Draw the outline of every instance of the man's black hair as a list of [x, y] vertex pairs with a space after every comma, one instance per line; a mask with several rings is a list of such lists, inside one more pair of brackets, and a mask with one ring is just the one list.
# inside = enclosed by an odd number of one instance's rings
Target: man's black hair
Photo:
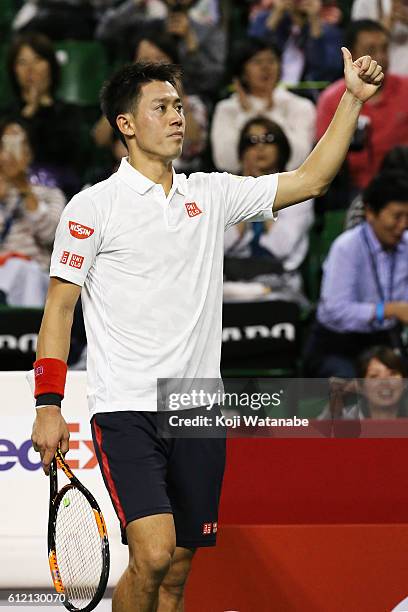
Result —
[[363, 192], [363, 202], [372, 211], [377, 214], [391, 202], [404, 202], [408, 203], [408, 177], [407, 173], [401, 170], [387, 170], [377, 175]]
[[389, 33], [387, 29], [380, 23], [376, 21], [368, 19], [363, 19], [359, 20], [351, 21], [351, 22], [346, 31], [345, 42], [346, 46], [352, 51], [356, 43], [358, 37], [361, 32], [380, 32], [384, 34], [389, 38]]
[[408, 146], [404, 145], [397, 145], [388, 152], [385, 156], [381, 165], [380, 171], [398, 170], [405, 171], [408, 175]]
[[48, 62], [50, 70], [50, 93], [55, 94], [60, 81], [60, 66], [58, 62], [53, 44], [50, 39], [41, 33], [33, 32], [30, 32], [18, 35], [12, 40], [7, 56], [7, 68], [10, 81], [13, 89], [18, 98], [22, 98], [21, 88], [16, 77], [15, 64], [18, 56], [22, 48], [26, 46], [30, 48], [39, 56]]
[[169, 82], [178, 90], [180, 90], [181, 69], [177, 65], [160, 63], [134, 63], [136, 64], [126, 65], [115, 72], [109, 80], [105, 82], [101, 90], [100, 96], [101, 108], [103, 113], [108, 120], [111, 126], [126, 146], [125, 138], [118, 128], [116, 123], [116, 119], [119, 114], [135, 111], [134, 110], [140, 95], [142, 85], [155, 81]]

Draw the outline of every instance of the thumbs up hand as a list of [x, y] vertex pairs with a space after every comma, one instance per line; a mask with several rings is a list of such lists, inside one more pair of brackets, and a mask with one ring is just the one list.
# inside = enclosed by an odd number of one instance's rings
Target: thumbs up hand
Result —
[[344, 72], [347, 89], [353, 96], [362, 102], [366, 101], [372, 97], [383, 83], [384, 77], [381, 66], [369, 56], [363, 56], [353, 62], [353, 60], [350, 52], [346, 47], [342, 47], [343, 58], [344, 62]]

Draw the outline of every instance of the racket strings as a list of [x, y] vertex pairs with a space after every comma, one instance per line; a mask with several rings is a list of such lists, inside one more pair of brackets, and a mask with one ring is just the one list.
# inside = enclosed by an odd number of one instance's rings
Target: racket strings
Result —
[[72, 488], [65, 493], [58, 508], [55, 533], [56, 555], [62, 581], [67, 599], [76, 607], [80, 609], [84, 607], [91, 601], [97, 592], [103, 567], [102, 543], [93, 509], [83, 494], [77, 488]]

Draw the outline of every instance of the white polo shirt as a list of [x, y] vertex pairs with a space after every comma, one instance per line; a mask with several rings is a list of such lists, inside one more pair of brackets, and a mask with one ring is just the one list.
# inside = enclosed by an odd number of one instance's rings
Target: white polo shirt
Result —
[[161, 185], [156, 184], [134, 169], [124, 157], [117, 172], [108, 179], [77, 194], [64, 209], [56, 234], [49, 276], [63, 278], [82, 287], [82, 301], [88, 344], [88, 397], [90, 413], [127, 410], [157, 411], [157, 378], [219, 378], [222, 328], [223, 241], [225, 228], [249, 218], [271, 219], [278, 181], [277, 174], [256, 178], [235, 176], [225, 173], [195, 173], [189, 176], [173, 173], [173, 184], [167, 199]]

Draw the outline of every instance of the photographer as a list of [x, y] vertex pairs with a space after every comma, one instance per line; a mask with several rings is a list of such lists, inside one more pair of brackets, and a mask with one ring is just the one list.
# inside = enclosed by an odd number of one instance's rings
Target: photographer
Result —
[[282, 80], [286, 83], [294, 85], [303, 80], [322, 81], [332, 81], [340, 77], [343, 72], [338, 50], [342, 43], [342, 30], [336, 25], [322, 22], [321, 14], [325, 3], [320, 0], [275, 0], [271, 9], [262, 11], [256, 16], [248, 31], [249, 35], [261, 38], [274, 43], [278, 46], [282, 54]]
[[[388, 56], [389, 32], [379, 23], [369, 20], [353, 21], [349, 28], [346, 44], [353, 54], [357, 56], [369, 53], [383, 68], [385, 76], [384, 83], [373, 98], [364, 104], [353, 144], [347, 158], [351, 177], [355, 187], [362, 190], [377, 173], [385, 154], [397, 144], [408, 144], [408, 77], [390, 74], [388, 70], [389, 60]], [[319, 98], [317, 109], [317, 140], [322, 136], [330, 122], [344, 90], [344, 80], [341, 79], [326, 89]]]
[[199, 18], [198, 7], [205, 4], [210, 15], [209, 0], [176, 0], [159, 1], [154, 3], [137, 0], [125, 0], [117, 8], [107, 11], [100, 21], [96, 31], [96, 37], [109, 45], [116, 44], [123, 39], [128, 40], [140, 35], [140, 32], [153, 33], [165, 32], [173, 37], [177, 45], [183, 71], [183, 85], [187, 94], [197, 94], [208, 98], [217, 93], [225, 68], [226, 43], [226, 35], [221, 25], [215, 22], [215, 17]]

